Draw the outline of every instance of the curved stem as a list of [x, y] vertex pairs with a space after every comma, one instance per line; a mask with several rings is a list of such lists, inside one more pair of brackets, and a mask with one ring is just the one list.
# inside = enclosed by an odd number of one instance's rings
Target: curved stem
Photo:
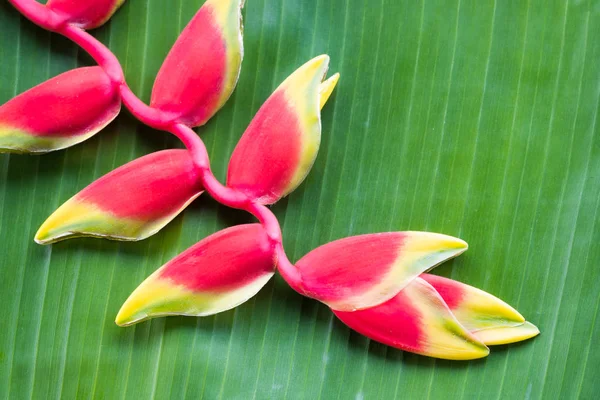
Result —
[[78, 45], [90, 55], [106, 73], [114, 84], [120, 84], [124, 83], [124, 74], [121, 66], [115, 55], [103, 44], [94, 37], [82, 29], [69, 24], [65, 24], [56, 32], [66, 37]]
[[205, 145], [198, 135], [190, 128], [183, 124], [175, 124], [170, 127], [169, 131], [179, 138], [185, 145], [192, 155], [195, 164], [201, 172], [201, 179], [205, 189], [217, 201], [232, 208], [242, 209], [254, 215], [263, 226], [274, 247], [276, 253], [278, 268], [282, 276], [294, 290], [303, 293], [300, 272], [288, 259], [283, 247], [281, 229], [276, 217], [268, 207], [250, 200], [247, 196], [240, 192], [222, 185], [211, 172], [209, 158]]
[[210, 168], [210, 162], [207, 150], [202, 140], [189, 126], [177, 122], [179, 115], [165, 112], [147, 105], [133, 93], [126, 82], [122, 67], [115, 55], [102, 43], [81, 28], [65, 23], [66, 19], [34, 0], [9, 0], [22, 14], [36, 24], [48, 30], [55, 31], [70, 39], [88, 53], [106, 73], [114, 85], [118, 87], [123, 103], [136, 118], [143, 123], [153, 128], [168, 131], [180, 139], [191, 154], [194, 164], [200, 173], [200, 179], [205, 190], [216, 200], [222, 204], [234, 208], [244, 210], [254, 215], [263, 226], [272, 245], [277, 259], [277, 267], [282, 276], [291, 287], [300, 293], [304, 294], [300, 272], [288, 259], [283, 247], [281, 229], [276, 217], [269, 208], [252, 200], [242, 192], [228, 187], [220, 183], [213, 174]]
[[39, 3], [34, 0], [8, 0], [21, 14], [37, 25], [49, 31], [58, 31], [65, 23], [65, 18], [61, 18], [60, 16], [42, 4]]
[[122, 82], [119, 87], [122, 101], [128, 110], [141, 122], [153, 128], [160, 130], [168, 130], [167, 128], [175, 123], [174, 120], [178, 117], [151, 107], [147, 105], [132, 92], [126, 82]]
[[248, 210], [251, 200], [244, 194], [236, 190], [227, 187], [221, 184], [211, 172], [209, 157], [205, 145], [198, 135], [189, 126], [178, 123], [170, 125], [167, 130], [172, 133], [181, 140], [189, 151], [191, 152], [194, 163], [200, 172], [203, 185], [208, 193], [219, 202], [232, 208]]
[[302, 278], [299, 271], [289, 260], [283, 247], [281, 231], [280, 226], [277, 219], [270, 209], [263, 205], [253, 202], [247, 211], [253, 214], [261, 223], [264, 227], [270, 239], [274, 244], [277, 261], [277, 268], [284, 279], [293, 289], [302, 294], [305, 293], [302, 286]]
[[176, 116], [151, 107], [147, 105], [134, 94], [126, 83], [123, 70], [117, 58], [110, 50], [94, 37], [80, 28], [68, 24], [57, 31], [77, 44], [89, 54], [104, 70], [114, 84], [119, 86], [119, 89], [123, 103], [136, 118], [145, 124], [156, 129], [165, 129], [175, 120]]

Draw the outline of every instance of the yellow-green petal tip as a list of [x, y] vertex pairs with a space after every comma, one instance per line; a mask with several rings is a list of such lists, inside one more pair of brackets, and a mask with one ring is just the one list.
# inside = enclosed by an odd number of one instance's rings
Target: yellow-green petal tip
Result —
[[338, 82], [340, 77], [340, 73], [336, 73], [320, 84], [319, 90], [320, 100], [320, 108], [322, 109], [330, 97]]
[[513, 343], [523, 341], [534, 337], [540, 334], [539, 329], [533, 324], [527, 321], [523, 323], [523, 324], [511, 327], [504, 327], [481, 330], [473, 333], [476, 337], [487, 345], [500, 345]]

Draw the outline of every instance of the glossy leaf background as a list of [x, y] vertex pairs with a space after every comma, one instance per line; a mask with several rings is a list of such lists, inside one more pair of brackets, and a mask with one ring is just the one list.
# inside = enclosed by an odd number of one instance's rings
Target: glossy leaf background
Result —
[[[0, 154], [0, 317], [0, 398], [258, 398], [316, 399], [453, 398], [593, 398], [598, 391], [600, 286], [598, 280], [600, 257], [598, 213], [600, 197], [600, 1], [582, 0], [428, 0], [408, 1], [386, 0], [248, 0], [245, 9], [245, 56], [238, 88], [222, 111], [202, 129], [217, 176], [224, 181], [229, 155], [254, 113], [277, 85], [302, 62], [320, 53], [331, 54], [331, 72], [342, 72], [337, 90], [323, 112], [322, 147], [312, 171], [300, 188], [273, 208], [283, 225], [285, 245], [293, 261], [324, 242], [350, 235], [389, 230], [432, 230], [468, 240], [471, 249], [458, 259], [438, 268], [436, 272], [483, 289], [510, 303], [541, 329], [541, 336], [521, 344], [496, 347], [487, 359], [470, 362], [437, 361], [387, 348], [346, 329], [323, 304], [299, 297], [277, 277], [245, 305], [214, 317], [158, 319], [123, 330], [112, 322], [121, 304], [146, 276], [185, 248], [226, 226], [252, 220], [245, 214], [223, 208], [204, 195], [156, 236], [137, 244], [83, 239], [42, 247], [33, 243], [34, 232], [51, 212], [94, 179], [143, 154], [178, 145], [166, 134], [141, 126], [125, 111], [103, 132], [75, 148], [39, 157]], [[153, 79], [179, 32], [203, 2], [199, 0], [128, 0], [107, 25], [93, 32], [119, 56], [132, 89], [148, 101]], [[68, 69], [90, 64], [90, 59], [68, 41], [33, 26], [3, 1], [0, 8], [0, 102]]]

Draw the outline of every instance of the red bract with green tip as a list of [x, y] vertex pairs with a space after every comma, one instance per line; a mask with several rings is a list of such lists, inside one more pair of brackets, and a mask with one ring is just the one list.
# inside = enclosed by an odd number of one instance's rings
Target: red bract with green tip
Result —
[[151, 106], [171, 116], [174, 121], [191, 126], [200, 126], [210, 119], [227, 101], [236, 85], [240, 70], [243, 52], [241, 11], [243, 0], [208, 0], [183, 31], [168, 55], [158, 74], [152, 91]]
[[97, 133], [113, 120], [119, 113], [121, 104], [118, 89], [100, 67], [82, 67], [63, 73], [19, 95], [0, 107], [0, 151], [23, 153], [43, 153], [68, 147], [83, 141]]
[[100, 26], [110, 19], [116, 10], [123, 4], [124, 0], [48, 0], [47, 7], [56, 13], [67, 22], [85, 29], [92, 29]]
[[150, 318], [171, 315], [206, 316], [230, 309], [244, 302], [256, 294], [274, 274], [275, 268], [274, 248], [261, 224], [249, 224], [236, 226], [215, 233], [184, 252], [159, 269], [142, 283], [131, 295], [123, 305], [116, 318], [117, 325], [130, 325]]
[[321, 134], [320, 110], [329, 97], [337, 82], [339, 75], [335, 75], [329, 80], [322, 82], [329, 64], [329, 56], [319, 56], [308, 62], [298, 69], [283, 82], [262, 106], [241, 138], [232, 155], [229, 165], [227, 180], [227, 186], [242, 192], [260, 204], [271, 204], [290, 193], [303, 181], [313, 164], [320, 144]]
[[141, 240], [157, 232], [177, 215], [192, 201], [202, 193], [202, 185], [189, 153], [184, 150], [165, 150], [145, 156], [124, 165], [92, 183], [56, 210], [43, 224], [38, 231], [35, 238], [38, 243], [45, 244], [72, 237], [87, 236], [103, 237], [120, 240]]

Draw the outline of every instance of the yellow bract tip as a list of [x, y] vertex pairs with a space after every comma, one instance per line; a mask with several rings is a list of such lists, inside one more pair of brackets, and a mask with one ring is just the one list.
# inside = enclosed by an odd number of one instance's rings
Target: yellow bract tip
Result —
[[322, 109], [328, 100], [333, 91], [336, 86], [341, 74], [337, 73], [332, 76], [323, 82], [321, 84], [319, 88], [320, 102], [320, 108]]
[[501, 327], [481, 330], [473, 333], [477, 338], [487, 345], [500, 345], [513, 343], [529, 339], [536, 336], [540, 333], [539, 329], [533, 324], [526, 321], [523, 324], [511, 327]]
[[37, 232], [34, 239], [37, 244], [50, 244], [60, 240], [60, 239], [74, 234], [68, 228], [71, 224], [75, 224], [85, 218], [89, 218], [95, 210], [71, 199], [56, 210], [53, 214], [48, 217], [40, 227]]
[[48, 232], [44, 227], [44, 225], [41, 226], [35, 235], [34, 240], [36, 243], [41, 245], [50, 244], [48, 233]]
[[133, 292], [120, 309], [114, 322], [120, 326], [128, 326], [145, 320], [155, 316], [168, 315], [163, 308], [170, 306], [175, 310], [179, 300], [184, 299], [188, 294], [183, 289], [164, 280], [158, 280], [156, 271]]
[[303, 98], [313, 90], [319, 86], [327, 71], [330, 59], [328, 55], [320, 55], [310, 60], [296, 70], [281, 84], [279, 88], [286, 90], [289, 100], [296, 104], [298, 101], [291, 101], [297, 96]]
[[330, 58], [327, 54], [323, 54], [315, 57], [306, 64], [314, 64], [316, 69], [317, 68], [318, 68], [322, 65], [320, 64], [326, 63], [328, 64], [330, 60]]
[[414, 232], [408, 232], [408, 238], [403, 248], [404, 251], [408, 251], [425, 255], [432, 259], [432, 263], [431, 268], [448, 259], [458, 256], [468, 249], [468, 244], [464, 241], [458, 238], [442, 234], [426, 232]]
[[163, 267], [156, 271], [137, 287], [121, 307], [115, 320], [116, 324], [120, 326], [129, 326], [152, 318], [176, 315], [193, 316], [201, 317], [214, 314], [231, 309], [253, 297], [267, 282], [275, 273], [266, 273], [250, 282], [231, 290], [203, 291], [195, 291], [174, 283], [168, 279], [160, 278]]

